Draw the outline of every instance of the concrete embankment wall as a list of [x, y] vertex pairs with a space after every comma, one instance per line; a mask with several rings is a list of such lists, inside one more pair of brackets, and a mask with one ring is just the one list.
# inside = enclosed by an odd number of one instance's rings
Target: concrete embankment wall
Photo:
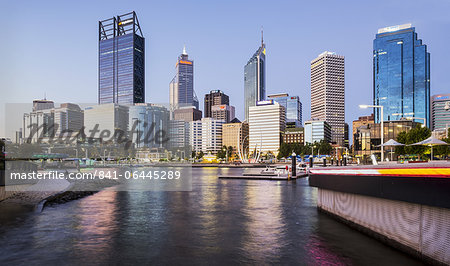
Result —
[[335, 191], [318, 188], [318, 195], [317, 204], [320, 209], [331, 214], [353, 226], [397, 248], [400, 248], [409, 253], [423, 259], [427, 262], [441, 264], [450, 264], [450, 209], [400, 201], [386, 199], [362, 195]]

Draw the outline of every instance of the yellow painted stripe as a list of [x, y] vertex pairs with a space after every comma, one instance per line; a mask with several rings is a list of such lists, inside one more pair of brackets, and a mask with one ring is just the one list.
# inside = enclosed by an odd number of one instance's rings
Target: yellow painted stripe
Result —
[[437, 176], [435, 175], [444, 176], [450, 176], [450, 168], [421, 168], [417, 169], [413, 168], [399, 168], [395, 169], [377, 169], [380, 174], [385, 175], [409, 175], [426, 176], [431, 176], [429, 175]]

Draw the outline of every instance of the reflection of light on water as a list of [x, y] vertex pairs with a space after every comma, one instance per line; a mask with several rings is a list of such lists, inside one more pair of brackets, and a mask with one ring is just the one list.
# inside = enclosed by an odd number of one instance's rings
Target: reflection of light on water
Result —
[[351, 260], [337, 255], [336, 252], [331, 251], [326, 242], [315, 236], [311, 236], [308, 240], [308, 242], [306, 245], [306, 249], [308, 253], [308, 259], [311, 262], [307, 264], [318, 265], [351, 265]]
[[95, 200], [81, 200], [79, 204], [77, 220], [79, 222], [76, 226], [80, 235], [77, 242], [73, 244], [77, 252], [82, 252], [84, 258], [91, 258], [96, 261], [102, 259], [101, 254], [108, 254], [112, 248], [113, 243], [112, 239], [118, 230], [119, 230], [116, 217], [117, 213], [116, 199], [118, 191], [104, 191], [95, 195]]
[[201, 187], [199, 192], [201, 196], [198, 198], [203, 199], [199, 202], [201, 211], [199, 215], [200, 226], [204, 229], [200, 232], [201, 238], [204, 242], [210, 244], [203, 247], [205, 248], [204, 252], [213, 252], [217, 245], [219, 245], [217, 237], [219, 228], [218, 227], [217, 214], [216, 216], [217, 207], [220, 203], [220, 201], [216, 185], [217, 185], [217, 179], [214, 175], [217, 173], [217, 169], [211, 168], [213, 169], [207, 169], [206, 178], [202, 181], [207, 184]]
[[249, 257], [256, 261], [260, 261], [266, 259], [273, 259], [279, 257], [284, 244], [282, 241], [286, 228], [285, 222], [282, 216], [281, 195], [281, 186], [263, 186], [256, 184], [248, 187], [246, 193], [246, 207], [245, 211], [248, 221], [245, 225], [247, 234], [244, 238], [243, 244], [243, 248], [247, 255]]

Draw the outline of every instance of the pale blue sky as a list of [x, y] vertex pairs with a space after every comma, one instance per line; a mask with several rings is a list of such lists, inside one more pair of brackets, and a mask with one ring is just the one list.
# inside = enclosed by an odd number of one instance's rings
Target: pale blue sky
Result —
[[212, 89], [220, 89], [230, 96], [231, 104], [236, 106], [238, 118], [243, 118], [243, 67], [260, 44], [260, 27], [264, 26], [264, 37], [267, 48], [267, 93], [287, 92], [293, 95], [299, 95], [303, 104], [303, 121], [310, 118], [310, 73], [309, 62], [326, 49], [345, 56], [346, 76], [346, 120], [349, 124], [360, 115], [369, 114], [369, 110], [359, 110], [358, 104], [372, 102], [372, 43], [378, 28], [411, 22], [431, 54], [431, 82], [432, 94], [450, 92], [450, 55], [449, 51], [450, 1], [260, 1], [42, 1], [2, 1], [2, 33], [0, 39], [0, 104], [15, 102], [30, 102], [45, 95], [56, 102], [97, 102], [98, 21], [136, 10], [146, 41], [146, 101], [155, 103], [168, 101], [169, 82], [174, 76], [176, 59], [185, 43], [190, 57], [195, 61], [195, 89], [202, 103], [205, 93]]

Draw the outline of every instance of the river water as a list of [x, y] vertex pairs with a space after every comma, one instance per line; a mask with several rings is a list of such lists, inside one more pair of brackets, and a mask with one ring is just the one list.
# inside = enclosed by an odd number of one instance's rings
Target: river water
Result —
[[107, 189], [82, 199], [45, 208], [41, 213], [28, 213], [3, 223], [0, 228], [0, 265], [35, 264], [134, 264], [138, 263], [153, 264], [240, 264], [343, 265], [415, 265], [420, 263], [408, 256], [376, 241], [317, 211], [316, 204], [317, 190], [308, 186], [307, 178], [294, 181], [220, 180], [216, 177], [220, 174], [239, 174], [242, 169], [193, 168], [193, 190], [189, 192], [130, 192]]

